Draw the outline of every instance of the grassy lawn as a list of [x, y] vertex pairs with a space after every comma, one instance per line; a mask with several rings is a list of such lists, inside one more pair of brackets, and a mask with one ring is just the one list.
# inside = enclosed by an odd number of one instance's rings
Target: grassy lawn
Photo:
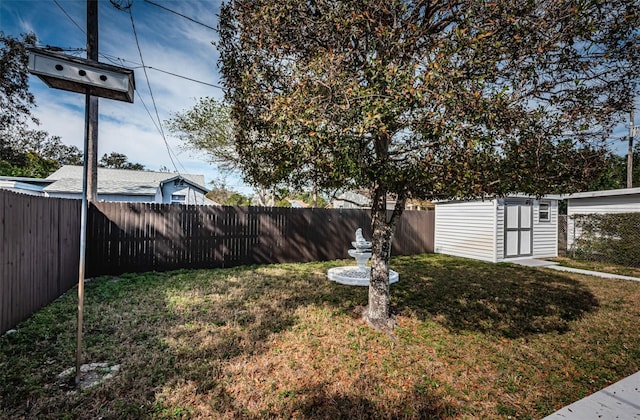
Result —
[[76, 300], [74, 290], [33, 316], [13, 334], [0, 337], [0, 417], [69, 418], [407, 418], [539, 418], [640, 369], [640, 283], [596, 278], [501, 264], [491, 264], [437, 255], [393, 258], [392, 267], [400, 273], [400, 282], [390, 287], [399, 325], [393, 339], [364, 325], [359, 314], [366, 301], [367, 289], [338, 285], [325, 280], [326, 269], [349, 262], [278, 265], [218, 270], [181, 271], [99, 278], [87, 284], [85, 316], [85, 361], [119, 363], [122, 370], [110, 381], [78, 393], [56, 375], [74, 365]]
[[549, 260], [557, 262], [561, 265], [564, 266], [582, 269], [629, 276], [640, 278], [640, 267], [631, 267], [605, 262], [591, 261], [574, 259], [567, 257], [550, 258]]

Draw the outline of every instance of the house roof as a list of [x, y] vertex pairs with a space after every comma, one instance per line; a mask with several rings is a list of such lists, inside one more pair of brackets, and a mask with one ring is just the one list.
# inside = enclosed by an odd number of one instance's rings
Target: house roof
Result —
[[0, 181], [11, 181], [34, 185], [48, 185], [55, 181], [50, 180], [39, 178], [23, 177], [5, 176], [0, 176]]
[[640, 194], [640, 187], [636, 188], [631, 188], [608, 190], [583, 192], [571, 194], [562, 197], [568, 199], [585, 198], [589, 198], [611, 196], [618, 196], [625, 195]]
[[[178, 179], [183, 179], [193, 186], [204, 192], [208, 191], [204, 185], [204, 175], [180, 174], [160, 172], [102, 168], [98, 168], [98, 180], [97, 193], [103, 194], [148, 195], [155, 195], [157, 188], [163, 184]], [[44, 188], [45, 192], [51, 192], [82, 193], [83, 166], [66, 165], [47, 177], [51, 184]]]
[[[193, 187], [197, 189], [199, 189], [204, 193], [208, 192], [208, 190], [203, 186], [184, 176], [180, 175], [177, 175], [170, 178], [165, 179], [160, 182], [160, 186], [163, 186], [168, 183], [177, 180], [182, 180]], [[198, 176], [200, 175], [196, 175], [196, 177]]]
[[360, 206], [371, 206], [371, 199], [362, 194], [358, 193], [354, 191], [347, 191], [335, 197], [335, 201], [345, 201]]
[[[134, 181], [112, 181], [98, 178], [98, 185], [97, 192], [100, 194], [114, 194], [137, 195], [147, 195], [154, 196], [159, 184], [144, 184]], [[82, 193], [82, 180], [65, 178], [54, 181], [51, 185], [44, 188], [44, 192], [77, 193]]]

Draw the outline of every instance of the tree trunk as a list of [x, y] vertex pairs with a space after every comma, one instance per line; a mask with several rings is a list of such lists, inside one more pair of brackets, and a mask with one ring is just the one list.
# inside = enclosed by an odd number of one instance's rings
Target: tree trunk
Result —
[[364, 319], [375, 328], [385, 331], [392, 331], [395, 325], [395, 321], [390, 312], [389, 273], [389, 266], [391, 251], [391, 246], [395, 225], [404, 208], [405, 199], [398, 197], [391, 219], [387, 221], [386, 202], [386, 190], [378, 185], [374, 192], [372, 207], [372, 246], [371, 273], [369, 285], [368, 305], [363, 314]]

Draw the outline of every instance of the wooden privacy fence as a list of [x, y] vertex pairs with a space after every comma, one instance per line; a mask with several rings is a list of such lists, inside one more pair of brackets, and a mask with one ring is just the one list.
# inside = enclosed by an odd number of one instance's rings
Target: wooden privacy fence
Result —
[[0, 189], [0, 334], [9, 329], [41, 307], [48, 304], [68, 290], [78, 281], [80, 219], [81, 201], [75, 200], [55, 199], [18, 194]]
[[[357, 228], [362, 226], [365, 236], [370, 236], [370, 214], [368, 210], [303, 209], [270, 207], [233, 207], [103, 202], [91, 206], [88, 223], [87, 276], [128, 272], [160, 271], [181, 268], [214, 268], [253, 264], [318, 261], [346, 258]], [[433, 251], [433, 212], [406, 211], [398, 224], [392, 250], [393, 255], [409, 255]]]
[[[362, 227], [366, 237], [371, 238], [369, 210], [300, 209], [282, 208], [194, 206], [138, 203], [97, 203], [90, 206], [87, 226], [86, 277], [129, 272], [159, 271], [183, 268], [213, 268], [252, 264], [317, 261], [346, 258], [357, 228]], [[78, 274], [81, 201], [31, 196], [0, 189], [0, 334], [25, 319], [33, 312], [57, 298], [77, 284]], [[408, 255], [433, 251], [434, 212], [406, 211], [397, 225], [392, 251], [393, 255]]]

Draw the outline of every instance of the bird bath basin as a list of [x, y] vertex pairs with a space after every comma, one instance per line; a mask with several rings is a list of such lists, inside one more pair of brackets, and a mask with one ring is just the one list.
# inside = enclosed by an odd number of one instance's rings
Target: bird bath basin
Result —
[[[354, 249], [349, 249], [348, 254], [357, 261], [357, 266], [348, 266], [336, 267], [329, 269], [327, 273], [329, 280], [334, 281], [341, 284], [357, 286], [368, 286], [371, 273], [371, 268], [366, 266], [367, 262], [371, 257], [371, 242], [364, 240], [360, 227], [356, 232], [356, 241], [352, 242]], [[399, 279], [398, 273], [389, 269], [389, 284], [396, 283]]]

